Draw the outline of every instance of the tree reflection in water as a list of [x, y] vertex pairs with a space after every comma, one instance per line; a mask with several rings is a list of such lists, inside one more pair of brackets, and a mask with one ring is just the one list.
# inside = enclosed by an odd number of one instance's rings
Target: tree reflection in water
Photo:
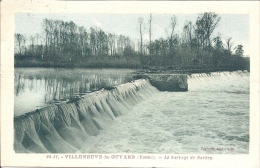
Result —
[[[41, 68], [16, 68], [15, 71], [14, 89], [15, 93], [15, 103], [21, 99], [26, 98], [27, 93], [43, 94], [41, 95], [44, 96], [44, 104], [48, 104], [55, 103], [61, 101], [65, 101], [71, 98], [107, 87], [116, 85], [124, 83], [132, 80], [131, 74], [134, 70], [124, 69], [63, 69]], [[32, 110], [35, 110], [38, 105], [33, 105], [33, 102], [28, 102], [28, 104], [23, 104], [22, 106], [32, 105], [32, 106]], [[23, 109], [20, 104], [19, 106], [19, 110]]]

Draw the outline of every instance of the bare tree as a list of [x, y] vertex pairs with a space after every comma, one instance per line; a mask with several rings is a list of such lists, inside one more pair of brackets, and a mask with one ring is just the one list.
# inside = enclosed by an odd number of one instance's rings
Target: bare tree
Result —
[[30, 54], [34, 54], [35, 52], [35, 37], [34, 36], [30, 36], [31, 46], [31, 51], [32, 53]]
[[233, 42], [231, 41], [232, 39], [232, 37], [228, 38], [226, 41], [227, 49], [230, 55], [232, 54], [232, 50]]
[[85, 48], [87, 44], [86, 40], [87, 42], [88, 35], [85, 28], [81, 26], [78, 28], [79, 32], [79, 44], [81, 52], [81, 56], [84, 56], [85, 50]]
[[174, 17], [171, 17], [171, 28], [170, 43], [170, 50], [172, 50], [173, 44], [173, 40], [175, 27], [177, 23], [177, 19], [176, 16], [172, 16]]
[[110, 33], [108, 35], [108, 43], [110, 54], [110, 56], [113, 56], [114, 50], [114, 36], [116, 36]]
[[[123, 35], [117, 35], [106, 32], [100, 28], [92, 27], [88, 30], [83, 27], [77, 25], [72, 21], [68, 22], [59, 20], [44, 19], [42, 24], [43, 34], [29, 37], [26, 45], [26, 37], [20, 34], [15, 34], [15, 47], [16, 55], [26, 55], [31, 54], [38, 62], [40, 55], [46, 64], [57, 66], [65, 66], [72, 62], [74, 66], [83, 65], [92, 65], [89, 63], [96, 62], [101, 65], [111, 64], [111, 66], [118, 65], [126, 65], [129, 67], [144, 65], [168, 66], [173, 68], [190, 65], [202, 66], [207, 65], [211, 66], [216, 62], [215, 66], [232, 66], [236, 58], [232, 57], [233, 43], [231, 37], [222, 42], [219, 35], [212, 39], [212, 35], [220, 20], [217, 14], [213, 13], [204, 13], [199, 15], [194, 25], [189, 21], [184, 24], [182, 38], [176, 33], [177, 18], [172, 15], [168, 29], [167, 38], [152, 39], [152, 22], [154, 21], [151, 13], [148, 19], [149, 31], [148, 29], [149, 38], [147, 41], [144, 37], [145, 29], [145, 22], [141, 16], [138, 20], [138, 36], [140, 33], [140, 38], [133, 40]], [[240, 44], [233, 52], [236, 50], [236, 55], [243, 56], [243, 48]], [[147, 57], [142, 57], [142, 55], [147, 55]], [[108, 60], [106, 57], [110, 57]]]
[[185, 22], [187, 23], [185, 24], [183, 30], [185, 38], [184, 41], [185, 39], [185, 43], [189, 44], [191, 50], [192, 48], [192, 29], [193, 31], [192, 23], [190, 20], [189, 22]]
[[177, 23], [177, 19], [175, 15], [172, 17], [171, 18], [171, 38], [173, 38], [174, 30]]
[[15, 34], [15, 41], [16, 41], [18, 45], [19, 54], [21, 57], [22, 51], [22, 44], [25, 40], [25, 39], [24, 35], [20, 34]]
[[151, 53], [152, 55], [151, 50], [151, 43], [152, 29], [151, 25], [152, 19], [152, 14], [150, 14], [149, 25], [149, 65], [151, 65]]
[[45, 18], [43, 21], [42, 25], [44, 30], [45, 36], [45, 54], [48, 55], [48, 50], [49, 36], [50, 33], [48, 23], [49, 25], [49, 20]]
[[162, 61], [164, 65], [166, 62], [168, 56], [168, 61], [171, 62], [171, 63], [177, 61], [173, 59], [175, 58], [174, 46], [174, 39], [175, 41], [174, 37], [176, 37], [174, 33], [177, 22], [177, 19], [175, 15], [172, 18], [171, 16], [170, 29], [170, 36], [167, 40], [167, 43], [163, 44], [166, 45], [165, 47], [167, 48], [166, 46], [169, 45], [168, 49], [165, 51], [169, 51], [165, 53], [165, 56], [163, 56], [164, 60]]
[[138, 20], [139, 24], [139, 28], [140, 38], [140, 51], [142, 55], [143, 53], [143, 37], [144, 29], [143, 22], [144, 20], [141, 16]]

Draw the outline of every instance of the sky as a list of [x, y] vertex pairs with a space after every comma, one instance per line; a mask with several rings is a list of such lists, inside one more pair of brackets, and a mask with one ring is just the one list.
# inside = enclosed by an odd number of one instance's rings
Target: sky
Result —
[[[43, 32], [42, 27], [42, 22], [44, 18], [58, 20], [68, 21], [72, 21], [79, 26], [83, 26], [87, 29], [95, 26], [99, 27], [106, 32], [125, 35], [133, 39], [138, 39], [140, 38], [138, 30], [138, 18], [143, 16], [145, 29], [144, 35], [144, 39], [149, 40], [149, 26], [148, 22], [149, 18], [149, 14], [86, 14], [64, 13], [55, 14], [37, 13], [16, 13], [15, 18], [15, 33], [20, 33], [26, 35], [27, 38], [38, 33], [40, 34]], [[250, 50], [249, 23], [249, 15], [245, 14], [219, 14], [221, 19], [217, 28], [213, 31], [212, 37], [218, 36], [219, 32], [223, 41], [232, 36], [233, 45], [234, 47], [238, 45], [242, 44], [244, 49], [244, 55], [249, 55]], [[171, 18], [174, 14], [177, 19], [177, 24], [175, 29], [175, 33], [181, 35], [183, 27], [186, 21], [192, 21], [193, 25], [195, 23], [198, 16], [198, 14], [177, 14], [174, 13], [170, 14], [152, 14], [152, 40], [160, 38], [169, 36], [170, 32], [170, 24]]]

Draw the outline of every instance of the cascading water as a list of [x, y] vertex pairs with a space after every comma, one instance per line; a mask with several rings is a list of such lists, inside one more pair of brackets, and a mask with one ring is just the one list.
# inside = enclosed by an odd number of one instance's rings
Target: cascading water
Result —
[[81, 97], [78, 101], [58, 104], [41, 109], [34, 112], [25, 114], [21, 116], [15, 117], [14, 121], [15, 135], [14, 148], [17, 153], [71, 153], [80, 149], [83, 142], [91, 136], [95, 136], [99, 134], [100, 130], [104, 129], [117, 117], [126, 112], [139, 102], [149, 96], [159, 91], [157, 89], [150, 85], [149, 81], [142, 79], [120, 85], [111, 90], [103, 90], [91, 93]]
[[116, 119], [113, 124], [100, 134], [85, 141], [78, 153], [128, 153], [183, 154], [219, 154], [223, 153], [230, 154], [245, 154], [249, 152], [249, 72], [237, 71], [239, 72], [216, 72], [208, 74], [190, 74], [188, 78], [189, 92], [155, 92], [152, 96], [146, 97], [146, 100], [141, 102], [133, 107], [130, 112]]
[[206, 74], [207, 73], [197, 74], [193, 74], [188, 76], [188, 79], [189, 91], [194, 92], [192, 91], [199, 92], [230, 92], [235, 93], [233, 92], [240, 93], [249, 93], [249, 76], [250, 74], [246, 71], [236, 71], [232, 72], [214, 72]]
[[[196, 153], [226, 153], [230, 154], [239, 153], [248, 153], [249, 149], [249, 72], [237, 71], [235, 72], [221, 72], [194, 74], [188, 76], [188, 92], [160, 92], [154, 87], [150, 85], [149, 81], [143, 79], [120, 85], [110, 90], [103, 90], [87, 94], [74, 102], [64, 103], [50, 106], [22, 116], [15, 117], [15, 137], [14, 148], [17, 153], [131, 153], [175, 153], [179, 154]], [[210, 148], [218, 148], [223, 150], [204, 150]]]

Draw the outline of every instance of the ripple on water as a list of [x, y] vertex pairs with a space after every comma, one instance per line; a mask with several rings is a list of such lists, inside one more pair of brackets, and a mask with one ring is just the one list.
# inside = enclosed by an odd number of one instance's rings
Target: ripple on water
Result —
[[[189, 87], [190, 91], [186, 92], [161, 92], [152, 96], [141, 102], [126, 114], [120, 117], [115, 119], [115, 122], [99, 135], [95, 140], [88, 143], [88, 147], [82, 149], [82, 151], [92, 152], [119, 153], [174, 153], [178, 154], [201, 153], [210, 153], [214, 154], [223, 153], [232, 154], [249, 152], [249, 82], [249, 75], [245, 75], [241, 76], [227, 73], [223, 74], [219, 74], [213, 77], [189, 79]], [[234, 148], [233, 151], [224, 150], [220, 151], [203, 151], [202, 148]]]

